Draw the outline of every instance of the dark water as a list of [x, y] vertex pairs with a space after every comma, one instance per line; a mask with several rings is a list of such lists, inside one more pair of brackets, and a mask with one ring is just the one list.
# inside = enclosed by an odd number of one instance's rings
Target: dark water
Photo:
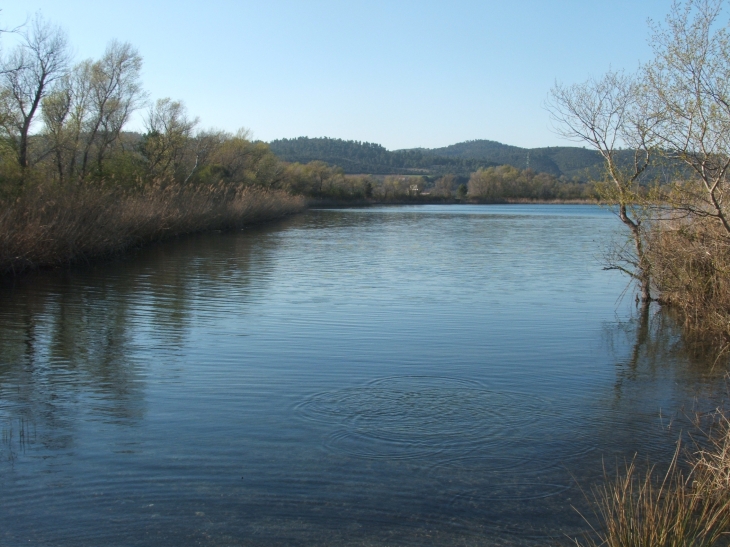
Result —
[[666, 463], [693, 412], [714, 408], [725, 393], [724, 371], [683, 350], [673, 322], [653, 309], [645, 316], [637, 311], [620, 275], [601, 269], [600, 246], [621, 230], [610, 212], [588, 206], [428, 206], [342, 211], [314, 211], [267, 228], [193, 236], [147, 248], [117, 262], [36, 275], [0, 289], [0, 545], [118, 546], [241, 545], [545, 545], [586, 527], [570, 505], [586, 508], [583, 493], [611, 466], [635, 453]]

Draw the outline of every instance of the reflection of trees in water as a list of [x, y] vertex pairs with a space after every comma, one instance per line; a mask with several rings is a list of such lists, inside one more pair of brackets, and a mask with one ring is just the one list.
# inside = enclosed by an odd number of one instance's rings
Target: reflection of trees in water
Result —
[[617, 371], [612, 391], [603, 403], [610, 416], [605, 434], [610, 436], [625, 449], [623, 457], [630, 457], [635, 453], [656, 463], [669, 462], [677, 441], [682, 437], [686, 443], [694, 430], [693, 423], [699, 415], [713, 411], [722, 404], [726, 394], [727, 362], [718, 362], [716, 352], [712, 347], [701, 348], [696, 345], [689, 347], [684, 343], [681, 328], [667, 311], [654, 304], [637, 308], [628, 320], [605, 325], [605, 337]]
[[[667, 312], [655, 304], [636, 308], [628, 319], [606, 322], [603, 331], [609, 362], [613, 362], [615, 369], [595, 397], [591, 395], [587, 398], [580, 424], [574, 427], [575, 443], [586, 442], [592, 449], [581, 463], [566, 464], [576, 482], [588, 494], [592, 488], [605, 484], [606, 478], [624, 470], [626, 463], [635, 458], [636, 465], [643, 471], [650, 465], [657, 465], [660, 473], [669, 465], [680, 439], [686, 448], [702, 441], [694, 426], [698, 413], [712, 412], [721, 403], [726, 394], [726, 363], [715, 363], [716, 355], [710, 347], [703, 354], [698, 347], [688, 348], [683, 342], [681, 329]], [[572, 501], [586, 516], [591, 514], [591, 505], [585, 498]]]
[[718, 358], [717, 348], [710, 346], [703, 346], [696, 343], [688, 344], [682, 336], [682, 329], [672, 316], [671, 311], [654, 304], [650, 305], [646, 304], [637, 308], [628, 320], [617, 322], [607, 326], [605, 331], [610, 350], [617, 364], [616, 396], [620, 397], [626, 382], [638, 379], [670, 374], [678, 381], [682, 380], [687, 386], [691, 385], [702, 389], [714, 386], [727, 374], [728, 359]]
[[196, 308], [208, 304], [208, 299], [237, 297], [241, 306], [257, 295], [270, 269], [265, 265], [278, 238], [268, 236], [269, 229], [254, 230], [252, 234], [209, 234], [184, 238], [142, 250], [124, 262], [99, 264], [63, 272], [38, 273], [0, 290], [0, 429], [2, 433], [0, 456], [12, 457], [31, 443], [48, 450], [71, 449], [78, 420], [89, 419], [131, 426], [144, 417], [146, 364], [163, 353], [172, 354], [179, 352], [186, 342]]
[[60, 431], [74, 418], [84, 395], [93, 395], [95, 413], [110, 419], [133, 421], [140, 417], [142, 396], [137, 366], [131, 358], [129, 326], [133, 323], [129, 300], [122, 289], [106, 283], [88, 286], [68, 276], [58, 277], [38, 276], [11, 293], [3, 295], [2, 304], [5, 311], [0, 326], [0, 348], [3, 371], [0, 381], [3, 406], [11, 405], [15, 411], [44, 425], [43, 430]]

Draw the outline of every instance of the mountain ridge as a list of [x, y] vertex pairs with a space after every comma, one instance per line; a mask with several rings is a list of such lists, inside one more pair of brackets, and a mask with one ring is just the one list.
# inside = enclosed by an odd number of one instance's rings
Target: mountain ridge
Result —
[[522, 169], [530, 168], [537, 172], [543, 172], [570, 180], [583, 181], [599, 176], [603, 168], [603, 160], [598, 152], [578, 147], [547, 147], [528, 149], [484, 139], [465, 141], [444, 147], [430, 149], [420, 148], [388, 150], [380, 144], [358, 141], [350, 141], [325, 137], [315, 138], [299, 137], [294, 139], [278, 139], [268, 143], [272, 151], [284, 161], [306, 163], [310, 161], [321, 161], [341, 167], [346, 173], [395, 174], [419, 174], [436, 176], [446, 174], [467, 175], [481, 168], [508, 165]]

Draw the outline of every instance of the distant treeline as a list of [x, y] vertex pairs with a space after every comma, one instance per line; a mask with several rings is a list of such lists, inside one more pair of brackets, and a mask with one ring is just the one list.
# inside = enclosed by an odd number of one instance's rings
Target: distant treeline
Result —
[[379, 144], [328, 138], [316, 138], [301, 137], [293, 139], [284, 139], [272, 141], [269, 145], [273, 153], [286, 162], [306, 163], [320, 161], [340, 167], [347, 174], [369, 174], [386, 175], [391, 174], [439, 176], [449, 174], [466, 176], [482, 167], [496, 166], [497, 163], [487, 160], [440, 156], [418, 149], [411, 150], [389, 151]]
[[431, 149], [422, 148], [390, 151], [378, 144], [329, 138], [316, 138], [301, 137], [294, 139], [283, 139], [270, 142], [271, 150], [284, 161], [303, 163], [321, 161], [341, 167], [346, 174], [419, 174], [429, 176], [441, 176], [448, 174], [467, 177], [478, 169], [506, 165], [510, 165], [519, 169], [531, 169], [536, 172], [544, 172], [565, 180], [583, 182], [601, 175], [602, 159], [596, 151], [573, 147], [560, 147], [529, 149], [506, 145], [494, 141], [482, 140], [464, 142], [443, 148]]
[[596, 200], [596, 192], [593, 183], [565, 182], [550, 174], [535, 172], [529, 169], [522, 170], [509, 166], [490, 167], [478, 170], [466, 177], [449, 174], [438, 177], [414, 175], [348, 175], [341, 167], [331, 166], [319, 160], [305, 164], [293, 163], [285, 164], [275, 187], [312, 198], [345, 202], [351, 201], [398, 202], [408, 201], [419, 202], [447, 202], [456, 200], [486, 203], [496, 203], [523, 200], [546, 201]]
[[487, 160], [499, 165], [510, 165], [519, 169], [531, 169], [536, 172], [549, 174], [557, 177], [584, 182], [588, 180], [594, 180], [602, 175], [603, 163], [602, 157], [594, 150], [577, 147], [548, 147], [529, 149], [503, 144], [495, 141], [485, 140], [472, 140], [440, 148], [428, 150], [432, 154], [452, 158], [458, 158]]
[[479, 170], [471, 175], [468, 184], [468, 196], [476, 200], [486, 202], [496, 202], [522, 199], [546, 201], [593, 200], [597, 199], [596, 190], [593, 183], [567, 182], [547, 173], [537, 173], [531, 169], [519, 169], [508, 165]]
[[[346, 174], [415, 175], [438, 177], [450, 174], [467, 178], [479, 169], [508, 165], [523, 170], [530, 169], [536, 173], [547, 173], [566, 183], [575, 183], [599, 180], [604, 176], [604, 160], [597, 151], [578, 147], [550, 147], [527, 149], [487, 140], [467, 141], [442, 148], [428, 149], [423, 148], [389, 151], [379, 144], [328, 138], [299, 137], [295, 139], [280, 139], [269, 143], [272, 152], [284, 161], [300, 163], [319, 161], [341, 167]], [[667, 181], [684, 168], [660, 158], [644, 175], [645, 182]], [[633, 163], [634, 155], [632, 150], [616, 150], [616, 157], [619, 164]]]

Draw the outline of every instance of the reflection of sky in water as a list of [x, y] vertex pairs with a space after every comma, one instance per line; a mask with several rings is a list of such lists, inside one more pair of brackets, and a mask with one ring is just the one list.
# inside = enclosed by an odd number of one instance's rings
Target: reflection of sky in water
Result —
[[700, 358], [682, 355], [673, 323], [653, 310], [644, 323], [629, 298], [619, 300], [626, 280], [601, 268], [599, 245], [620, 228], [609, 212], [586, 206], [424, 206], [311, 212], [273, 226], [236, 233], [199, 235], [148, 247], [126, 260], [67, 271], [35, 274], [0, 291], [0, 489], [0, 544], [77, 545], [379, 544], [544, 543], [545, 536], [576, 532], [583, 524], [569, 506], [584, 503], [574, 479], [586, 487], [601, 476], [601, 466], [639, 454], [666, 461], [692, 410], [711, 408], [724, 392], [721, 370], [710, 371]]

